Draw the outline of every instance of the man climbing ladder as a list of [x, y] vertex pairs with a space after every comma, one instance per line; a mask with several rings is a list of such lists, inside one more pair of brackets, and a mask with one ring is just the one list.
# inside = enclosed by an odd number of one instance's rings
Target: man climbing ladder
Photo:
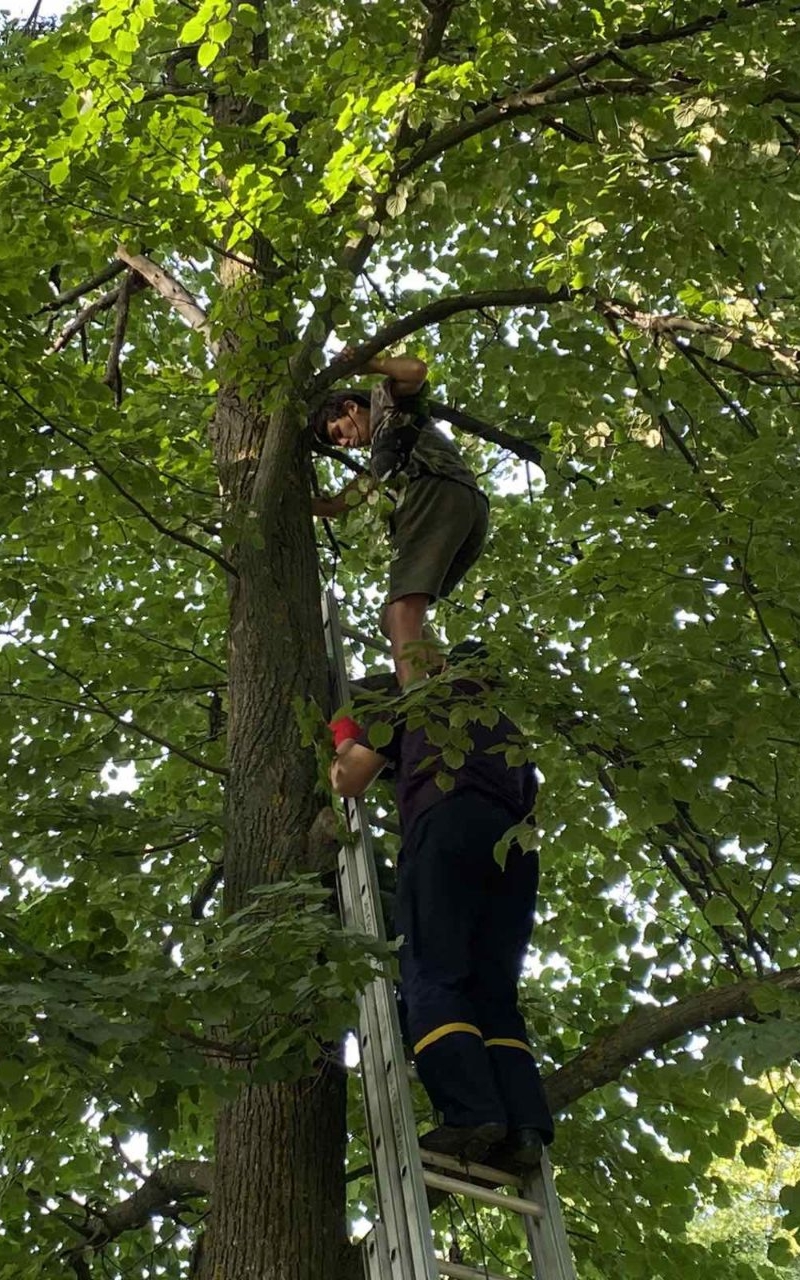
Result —
[[[436, 1280], [439, 1275], [459, 1280], [505, 1280], [483, 1265], [481, 1269], [435, 1254], [425, 1191], [466, 1197], [521, 1216], [530, 1249], [534, 1280], [577, 1280], [546, 1151], [538, 1165], [517, 1174], [465, 1163], [459, 1157], [419, 1149], [392, 987], [387, 976], [378, 976], [360, 998], [358, 1039], [371, 1154], [380, 1212], [362, 1246], [367, 1280]], [[339, 852], [338, 869], [343, 920], [351, 927], [372, 936], [383, 937], [378, 887], [368, 819], [362, 799], [345, 799], [344, 806], [351, 838]], [[329, 590], [323, 600], [327, 649], [332, 671], [334, 699], [339, 706], [347, 701], [349, 686], [336, 600]], [[500, 1184], [519, 1190], [513, 1195], [491, 1189]], [[362, 643], [378, 647], [370, 637], [361, 637]]]
[[[398, 871], [395, 930], [403, 939], [400, 955], [402, 992], [408, 1012], [408, 1026], [419, 1076], [444, 1123], [420, 1140], [424, 1148], [470, 1159], [520, 1166], [535, 1165], [553, 1136], [553, 1124], [523, 1020], [517, 1006], [517, 982], [532, 929], [538, 882], [538, 857], [512, 842], [502, 868], [494, 857], [494, 848], [512, 825], [531, 818], [537, 788], [532, 764], [509, 765], [503, 752], [519, 746], [523, 735], [502, 712], [491, 727], [474, 718], [465, 726], [472, 743], [457, 769], [448, 769], [440, 744], [454, 706], [482, 707], [489, 685], [479, 653], [453, 653], [450, 668], [430, 681], [427, 723], [413, 729], [402, 712], [391, 720], [392, 739], [377, 752], [369, 746], [369, 734], [347, 717], [333, 723], [336, 752], [330, 770], [333, 789], [342, 796], [359, 797], [386, 766], [392, 766], [403, 839]], [[460, 674], [457, 657], [466, 658], [469, 675]]]
[[[371, 359], [363, 372], [382, 375], [383, 381], [368, 394], [352, 389], [331, 393], [310, 419], [313, 432], [320, 441], [346, 448], [371, 448], [370, 467], [374, 483], [383, 485], [396, 504], [390, 522], [392, 546], [388, 594], [380, 626], [389, 639], [399, 683], [404, 687], [420, 673], [415, 670], [422, 648], [424, 617], [430, 603], [451, 593], [480, 555], [488, 529], [488, 501], [454, 445], [432, 422], [426, 409], [427, 365], [415, 358], [404, 356]], [[332, 498], [313, 498], [312, 508], [316, 516], [331, 517], [347, 511], [356, 482]]]

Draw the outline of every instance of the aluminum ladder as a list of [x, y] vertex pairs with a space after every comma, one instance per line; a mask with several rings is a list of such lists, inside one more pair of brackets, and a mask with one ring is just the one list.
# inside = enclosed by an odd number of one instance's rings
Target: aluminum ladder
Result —
[[[393, 987], [388, 977], [377, 977], [360, 997], [358, 1038], [362, 1085], [379, 1216], [362, 1243], [365, 1280], [436, 1280], [441, 1276], [461, 1280], [507, 1280], [506, 1276], [435, 1256], [426, 1187], [519, 1213], [524, 1222], [535, 1280], [577, 1280], [547, 1153], [539, 1166], [524, 1177], [420, 1149]], [[337, 885], [343, 924], [364, 934], [385, 941], [385, 935], [369, 816], [363, 799], [343, 801], [351, 840], [339, 853]], [[350, 702], [350, 684], [344, 648], [344, 635], [375, 651], [387, 652], [386, 644], [342, 626], [334, 592], [328, 588], [323, 595], [323, 617], [334, 704], [340, 706]], [[480, 1179], [512, 1187], [517, 1194], [508, 1194], [480, 1184]]]

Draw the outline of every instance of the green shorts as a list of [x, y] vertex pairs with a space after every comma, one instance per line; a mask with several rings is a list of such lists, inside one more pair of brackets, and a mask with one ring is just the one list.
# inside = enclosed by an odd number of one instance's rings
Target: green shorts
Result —
[[488, 528], [488, 502], [483, 493], [457, 481], [430, 475], [417, 478], [409, 483], [391, 521], [393, 554], [390, 565], [388, 603], [410, 594], [426, 594], [433, 600], [449, 595], [476, 561], [484, 546]]

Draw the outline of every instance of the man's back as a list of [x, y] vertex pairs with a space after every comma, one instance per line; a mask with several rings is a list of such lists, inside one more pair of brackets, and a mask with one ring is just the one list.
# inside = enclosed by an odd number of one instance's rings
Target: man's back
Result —
[[[378, 749], [393, 767], [397, 805], [404, 834], [408, 833], [421, 815], [446, 797], [462, 791], [474, 791], [508, 810], [512, 821], [520, 821], [532, 812], [537, 790], [535, 770], [530, 762], [511, 765], [506, 758], [506, 751], [524, 746], [524, 738], [518, 727], [501, 711], [478, 720], [475, 712], [457, 732], [458, 746], [449, 745], [451, 713], [456, 706], [479, 708], [484, 685], [466, 678], [456, 678], [429, 702], [429, 706], [391, 718], [392, 740]], [[369, 733], [366, 729], [357, 741], [369, 747]], [[428, 720], [418, 724], [424, 712]]]

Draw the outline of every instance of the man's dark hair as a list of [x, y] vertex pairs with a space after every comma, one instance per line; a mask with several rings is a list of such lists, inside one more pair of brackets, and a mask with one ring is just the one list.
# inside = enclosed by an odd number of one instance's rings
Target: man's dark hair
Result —
[[342, 416], [345, 403], [349, 401], [354, 402], [361, 407], [370, 408], [371, 401], [370, 396], [353, 388], [329, 393], [324, 402], [315, 409], [309, 416], [308, 422], [314, 436], [319, 441], [326, 444], [330, 444], [328, 432], [328, 423]]

